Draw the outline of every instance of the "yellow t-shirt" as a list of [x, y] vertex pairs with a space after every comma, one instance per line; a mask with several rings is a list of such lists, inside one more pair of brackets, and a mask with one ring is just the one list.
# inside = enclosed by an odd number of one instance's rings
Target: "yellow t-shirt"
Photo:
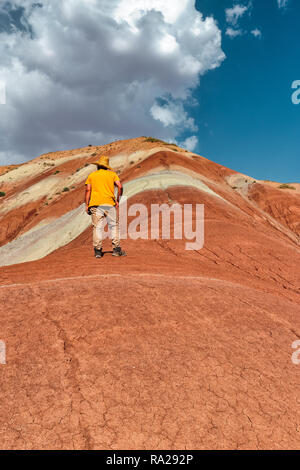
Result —
[[114, 183], [120, 180], [118, 176], [114, 171], [101, 169], [90, 174], [87, 179], [85, 183], [91, 185], [91, 195], [89, 203], [89, 207], [93, 206], [104, 205], [110, 205], [115, 206], [116, 203], [114, 193]]

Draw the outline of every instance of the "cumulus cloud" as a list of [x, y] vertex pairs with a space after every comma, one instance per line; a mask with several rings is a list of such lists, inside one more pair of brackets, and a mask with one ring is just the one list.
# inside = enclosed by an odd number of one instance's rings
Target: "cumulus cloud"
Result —
[[165, 128], [171, 126], [178, 129], [178, 133], [182, 128], [193, 131], [197, 131], [197, 127], [195, 124], [194, 119], [189, 117], [187, 112], [184, 109], [184, 107], [181, 101], [170, 101], [165, 104], [161, 105], [156, 103], [151, 107], [150, 112], [155, 120], [160, 121]]
[[243, 33], [244, 32], [240, 29], [234, 29], [230, 27], [229, 26], [226, 30], [226, 35], [232, 38], [234, 38], [238, 36], [241, 36]]
[[143, 135], [174, 139], [182, 132], [193, 131], [197, 128], [185, 109], [193, 89], [198, 86], [201, 75], [220, 66], [225, 57], [221, 47], [221, 33], [213, 17], [204, 18], [195, 8], [195, 0], [42, 0], [35, 4], [30, 0], [14, 0], [11, 4], [14, 9], [23, 8], [20, 23], [25, 26], [0, 33], [0, 79], [6, 81], [6, 104], [0, 107], [0, 133], [1, 137], [0, 160], [3, 164], [32, 158], [43, 152], [92, 144], [102, 144], [118, 138], [127, 138]]
[[243, 30], [239, 27], [239, 22], [248, 10], [249, 13], [252, 7], [252, 2], [250, 1], [247, 5], [237, 4], [235, 4], [232, 8], [228, 8], [225, 10], [226, 20], [229, 26], [227, 28], [225, 34], [231, 38], [236, 38], [234, 37], [240, 36], [244, 34]]
[[262, 36], [262, 32], [257, 28], [255, 28], [255, 29], [251, 31], [251, 33], [254, 37], [259, 38], [263, 37]]
[[226, 17], [226, 21], [231, 24], [234, 25], [236, 25], [238, 21], [245, 13], [248, 10], [249, 6], [241, 5], [237, 4], [230, 8], [226, 9], [225, 11]]
[[184, 140], [180, 145], [181, 147], [185, 148], [190, 151], [192, 152], [196, 147], [198, 143], [198, 138], [194, 135], [193, 135]]

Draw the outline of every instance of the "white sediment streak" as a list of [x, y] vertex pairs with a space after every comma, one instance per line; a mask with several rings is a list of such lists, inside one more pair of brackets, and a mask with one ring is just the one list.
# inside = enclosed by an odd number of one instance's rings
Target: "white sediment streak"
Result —
[[[135, 152], [128, 154], [118, 154], [110, 158], [110, 164], [112, 168], [117, 170], [119, 169], [123, 169], [126, 167], [130, 167], [131, 165], [139, 163], [145, 160], [149, 157], [159, 152], [174, 152], [175, 155], [179, 155], [173, 151], [175, 150], [166, 146], [155, 147], [149, 150], [139, 150]], [[187, 152], [183, 154], [186, 158], [194, 154]]]
[[51, 159], [51, 157], [46, 157], [37, 161], [31, 161], [23, 164], [7, 172], [0, 176], [0, 184], [14, 184], [24, 179], [28, 178], [32, 178], [52, 168], [55, 169], [56, 167], [73, 160], [85, 157], [90, 157], [90, 154], [84, 153], [80, 153], [75, 155], [64, 157], [57, 159]]
[[85, 212], [85, 206], [84, 204], [65, 214], [59, 218], [35, 230], [30, 231], [1, 247], [0, 248], [0, 264], [3, 266], [11, 265], [39, 259], [59, 248], [67, 244], [79, 236], [90, 224], [90, 218]]
[[62, 189], [64, 179], [54, 176], [50, 176], [31, 186], [25, 190], [10, 197], [11, 198], [6, 199], [0, 209], [0, 214], [6, 213], [12, 210], [20, 207], [28, 203], [36, 200], [43, 197], [47, 196], [51, 196]]
[[159, 173], [155, 173], [148, 175], [146, 175], [128, 182], [124, 184], [124, 194], [129, 198], [133, 196], [138, 193], [149, 190], [159, 189], [164, 190], [171, 186], [183, 186], [195, 188], [201, 191], [205, 192], [226, 202], [224, 199], [212, 190], [199, 179], [193, 177], [184, 173], [177, 171], [160, 171]]
[[[75, 239], [85, 230], [91, 225], [91, 219], [85, 212], [85, 207], [83, 203], [81, 206], [67, 213], [55, 220], [30, 230], [6, 245], [0, 247], [0, 265], [5, 266], [40, 259]], [[227, 202], [207, 186], [199, 179], [194, 178], [189, 175], [175, 171], [163, 171], [161, 172], [143, 176], [128, 182], [124, 184], [124, 195], [130, 198], [141, 192], [158, 189], [163, 190], [173, 186], [183, 186], [196, 189], [203, 191], [224, 202]], [[42, 194], [48, 194], [45, 187]], [[45, 183], [45, 179], [39, 185]], [[29, 194], [32, 196], [32, 190]]]
[[253, 178], [243, 174], [237, 173], [226, 177], [226, 180], [229, 185], [234, 188], [240, 193], [244, 196], [247, 196], [249, 191], [249, 187], [254, 183], [257, 181]]
[[65, 187], [69, 188], [84, 181], [94, 169], [90, 164], [89, 166], [81, 168], [79, 171], [69, 176], [51, 176], [47, 177], [27, 188], [23, 191], [15, 194], [5, 200], [0, 208], [0, 215], [7, 213], [12, 210], [23, 206], [44, 197], [52, 197], [61, 193]]

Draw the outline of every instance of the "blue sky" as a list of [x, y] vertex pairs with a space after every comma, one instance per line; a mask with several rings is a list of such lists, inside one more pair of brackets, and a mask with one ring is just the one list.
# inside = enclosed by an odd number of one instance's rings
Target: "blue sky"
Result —
[[6, 89], [6, 104], [0, 104], [0, 165], [26, 161], [46, 152], [85, 146], [89, 144], [100, 145], [116, 140], [142, 136], [154, 136], [183, 146], [221, 164], [259, 179], [267, 179], [289, 182], [300, 182], [299, 136], [300, 106], [292, 103], [292, 82], [300, 80], [299, 41], [300, 0], [143, 0], [39, 0], [14, 0], [0, 2], [0, 103], [3, 83]]
[[243, 31], [250, 31], [257, 27], [261, 32], [261, 38], [256, 38], [250, 34], [244, 34], [233, 39], [225, 35], [226, 23], [224, 10], [233, 6], [232, 1], [222, 0], [198, 0], [196, 5], [205, 15], [213, 15], [218, 21], [223, 33], [222, 48], [226, 55], [226, 59], [219, 68], [206, 74], [201, 80], [201, 85], [194, 93], [200, 105], [191, 112], [199, 122], [199, 145], [197, 150], [206, 157], [259, 179], [272, 179], [285, 182], [300, 182], [300, 105], [294, 105], [291, 100], [292, 90], [291, 85], [294, 80], [300, 79], [300, 53], [298, 45], [300, 38], [299, 22], [300, 18], [300, 1], [290, 0], [286, 9], [279, 9], [274, 0], [252, 0], [251, 16], [245, 15], [240, 22]]

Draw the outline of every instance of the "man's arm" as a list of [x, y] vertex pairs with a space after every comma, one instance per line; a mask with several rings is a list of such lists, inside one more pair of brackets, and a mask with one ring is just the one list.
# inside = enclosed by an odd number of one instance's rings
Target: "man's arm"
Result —
[[121, 182], [119, 181], [115, 181], [115, 183], [114, 183], [117, 187], [118, 188], [118, 192], [116, 206], [117, 207], [119, 206], [119, 202], [121, 195], [122, 197], [123, 191], [123, 187]]
[[89, 184], [87, 184], [86, 187], [85, 197], [86, 211], [88, 213], [89, 204], [91, 193], [91, 185]]

